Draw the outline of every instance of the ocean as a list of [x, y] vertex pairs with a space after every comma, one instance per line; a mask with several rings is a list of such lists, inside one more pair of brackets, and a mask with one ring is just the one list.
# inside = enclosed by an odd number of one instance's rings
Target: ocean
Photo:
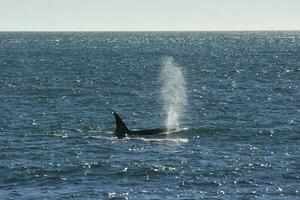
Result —
[[[0, 32], [0, 199], [188, 199], [277, 199], [300, 200], [300, 32], [86, 32]], [[118, 139], [114, 136], [115, 122], [112, 112], [117, 112], [130, 129], [165, 127], [168, 115], [167, 109], [172, 103], [174, 110], [179, 107], [171, 102], [179, 96], [165, 98], [163, 90], [165, 84], [178, 82], [171, 69], [161, 76], [166, 59], [172, 60], [169, 64], [178, 68], [184, 80], [181, 85], [174, 87], [170, 95], [182, 88], [185, 98], [177, 112], [181, 115], [177, 122], [181, 131], [154, 136], [129, 137], [124, 139]]]

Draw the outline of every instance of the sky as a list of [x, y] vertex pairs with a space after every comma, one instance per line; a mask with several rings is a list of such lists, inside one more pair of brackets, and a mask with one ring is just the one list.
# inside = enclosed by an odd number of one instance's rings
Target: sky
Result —
[[300, 0], [0, 0], [0, 31], [200, 31], [245, 30], [300, 30]]

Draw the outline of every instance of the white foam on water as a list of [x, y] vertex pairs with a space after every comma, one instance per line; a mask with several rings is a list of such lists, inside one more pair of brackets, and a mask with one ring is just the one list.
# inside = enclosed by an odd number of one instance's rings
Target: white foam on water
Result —
[[[145, 142], [167, 143], [174, 143], [178, 144], [187, 143], [190, 141], [186, 138], [149, 138], [141, 136], [134, 135], [128, 136], [122, 139], [119, 139], [112, 134], [114, 132], [106, 131], [104, 132], [112, 135], [100, 135], [84, 136], [83, 138], [89, 139], [87, 138], [92, 138], [100, 140], [104, 140], [116, 142], [121, 141], [119, 142], [124, 142], [132, 140], [139, 140]], [[181, 128], [167, 132], [160, 134], [163, 135], [170, 134], [188, 130], [188, 128]]]
[[151, 138], [137, 137], [139, 138], [135, 137], [129, 137], [125, 139], [135, 140], [139, 140], [147, 142], [151, 142], [166, 143], [174, 143], [178, 144], [183, 143], [187, 143], [188, 141], [188, 139], [186, 138], [161, 138], [163, 139], [155, 138]]
[[166, 57], [162, 63], [162, 69], [160, 77], [162, 81], [161, 95], [164, 102], [164, 109], [166, 113], [166, 117], [165, 124], [168, 130], [179, 129], [180, 124], [180, 120], [184, 112], [184, 106], [187, 102], [186, 87], [186, 83], [180, 66], [173, 61], [175, 60], [171, 57]]
[[118, 141], [123, 142], [125, 142], [131, 140], [139, 140], [145, 142], [149, 142], [166, 143], [177, 143], [175, 144], [187, 143], [189, 140], [186, 138], [152, 138], [138, 137], [132, 136], [126, 137], [122, 139], [119, 139], [113, 136], [109, 137], [110, 136], [106, 136], [98, 135], [99, 136], [95, 136], [83, 137], [86, 138], [93, 138], [103, 140], [118, 142]]

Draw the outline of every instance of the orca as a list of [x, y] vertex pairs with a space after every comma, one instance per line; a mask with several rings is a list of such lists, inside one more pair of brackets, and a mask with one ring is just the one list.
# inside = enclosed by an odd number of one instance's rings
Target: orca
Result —
[[175, 128], [170, 130], [166, 129], [168, 128], [163, 128], [145, 129], [133, 130], [129, 130], [123, 121], [117, 113], [113, 112], [113, 113], [115, 117], [116, 125], [116, 130], [115, 128], [114, 134], [118, 139], [124, 138], [129, 135], [134, 135], [138, 136], [143, 135], [143, 136], [152, 135], [159, 135], [159, 134], [168, 132], [177, 130]]

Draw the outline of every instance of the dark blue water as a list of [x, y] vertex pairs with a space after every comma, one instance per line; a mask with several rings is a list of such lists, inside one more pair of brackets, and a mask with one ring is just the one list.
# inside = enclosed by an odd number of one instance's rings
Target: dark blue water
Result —
[[[228, 32], [166, 33], [0, 33], [0, 199], [229, 199], [300, 199], [300, 32]], [[123, 117], [129, 128], [148, 127], [154, 128], [163, 126], [166, 117], [160, 92], [162, 82], [159, 78], [164, 56], [171, 56], [177, 64], [181, 66], [186, 80], [188, 101], [180, 126], [189, 129], [167, 135], [143, 138], [116, 139], [112, 134], [115, 127], [111, 111], [116, 111]]]

